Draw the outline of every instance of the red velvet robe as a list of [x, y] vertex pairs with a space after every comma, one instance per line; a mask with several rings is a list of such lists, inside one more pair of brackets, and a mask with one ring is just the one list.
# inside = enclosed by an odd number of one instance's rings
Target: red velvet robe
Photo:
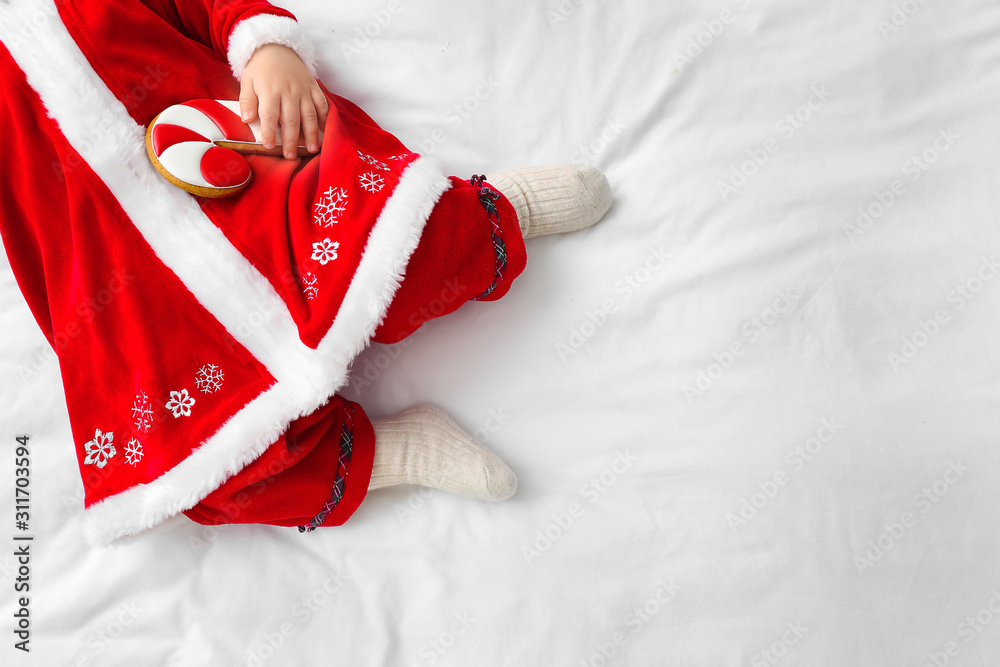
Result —
[[[258, 0], [142, 0], [104, 1], [0, 0], [0, 86], [5, 101], [0, 116], [9, 138], [1, 154], [0, 230], [15, 276], [37, 321], [57, 352], [85, 491], [85, 534], [96, 545], [141, 532], [182, 511], [201, 522], [263, 521], [288, 525], [337, 525], [351, 515], [366, 493], [375, 443], [370, 424], [360, 408], [336, 396], [357, 353], [371, 340], [397, 341], [431, 317], [419, 308], [440, 292], [440, 279], [465, 270], [466, 292], [453, 307], [480, 291], [499, 299], [525, 263], [513, 209], [500, 198], [500, 222], [491, 229], [473, 186], [447, 177], [433, 160], [412, 153], [349, 101], [327, 93], [332, 106], [319, 156], [294, 161], [252, 156], [254, 182], [244, 194], [228, 200], [199, 200], [170, 185], [154, 171], [144, 151], [144, 126], [165, 107], [193, 98], [238, 99], [238, 77], [257, 46], [274, 42], [292, 47], [312, 69], [315, 55], [290, 14]], [[311, 485], [307, 510], [256, 509], [238, 500], [248, 488], [294, 499], [296, 485]], [[497, 276], [505, 253], [506, 276]]]

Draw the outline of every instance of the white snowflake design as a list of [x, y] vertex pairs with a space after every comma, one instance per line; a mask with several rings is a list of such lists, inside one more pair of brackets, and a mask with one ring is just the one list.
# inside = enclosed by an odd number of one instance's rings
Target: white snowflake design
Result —
[[85, 444], [85, 448], [87, 455], [84, 460], [84, 464], [95, 464], [99, 468], [104, 468], [109, 460], [116, 455], [116, 450], [113, 444], [113, 433], [109, 432], [105, 433], [95, 428], [95, 435], [93, 440], [89, 441]]
[[359, 177], [360, 184], [363, 189], [373, 194], [379, 192], [383, 187], [385, 183], [383, 177], [373, 172], [368, 172]]
[[191, 416], [191, 408], [195, 403], [195, 399], [189, 396], [188, 390], [186, 388], [179, 391], [170, 391], [170, 400], [166, 403], [165, 407], [170, 410], [175, 418], [182, 416]]
[[398, 161], [406, 158], [410, 156], [412, 154], [410, 153], [404, 153], [397, 155], [391, 156], [387, 159], [390, 161]]
[[319, 289], [317, 284], [319, 279], [311, 272], [307, 272], [302, 277], [302, 282], [307, 300], [314, 300], [318, 294]]
[[137, 439], [133, 438], [125, 445], [125, 450], [126, 460], [130, 465], [135, 466], [143, 458], [143, 448], [141, 443]]
[[214, 393], [220, 390], [224, 379], [224, 374], [219, 367], [213, 364], [204, 364], [198, 371], [195, 378], [196, 387], [203, 393]]
[[152, 424], [153, 416], [153, 411], [151, 402], [145, 392], [141, 391], [136, 395], [132, 409], [133, 425], [137, 431], [144, 434], [148, 432]]
[[348, 194], [344, 189], [330, 187], [326, 191], [316, 203], [314, 207], [314, 223], [319, 226], [327, 228], [340, 221], [340, 215], [345, 211], [348, 200]]
[[319, 261], [321, 265], [325, 265], [338, 257], [337, 250], [339, 247], [339, 242], [331, 242], [330, 238], [326, 238], [321, 241], [313, 243], [313, 252], [311, 259]]
[[366, 154], [359, 150], [356, 150], [360, 159], [375, 168], [386, 171], [391, 169], [383, 162], [371, 156]]

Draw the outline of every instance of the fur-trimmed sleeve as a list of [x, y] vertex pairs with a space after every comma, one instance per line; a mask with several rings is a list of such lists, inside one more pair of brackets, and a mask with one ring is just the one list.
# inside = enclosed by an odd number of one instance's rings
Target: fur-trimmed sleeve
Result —
[[229, 63], [235, 77], [240, 81], [247, 64], [256, 49], [266, 44], [275, 43], [289, 47], [297, 53], [312, 75], [316, 76], [316, 57], [314, 47], [291, 13], [261, 0], [142, 0], [148, 7], [187, 35], [211, 48]]

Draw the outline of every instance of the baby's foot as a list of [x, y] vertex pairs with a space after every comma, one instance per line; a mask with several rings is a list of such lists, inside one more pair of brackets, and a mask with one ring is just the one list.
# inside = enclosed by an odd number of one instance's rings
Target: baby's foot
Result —
[[571, 166], [549, 166], [545, 167], [529, 167], [500, 170], [487, 175], [487, 183], [500, 191], [515, 208], [524, 238], [573, 231], [591, 226], [600, 220], [610, 207], [612, 201], [609, 182], [601, 172], [591, 167]]
[[517, 480], [512, 470], [492, 451], [477, 441], [441, 411], [431, 406], [421, 405], [407, 410], [393, 417], [374, 421], [375, 441], [374, 463], [369, 490], [402, 484], [418, 484], [473, 498], [498, 501], [512, 496], [517, 489]]

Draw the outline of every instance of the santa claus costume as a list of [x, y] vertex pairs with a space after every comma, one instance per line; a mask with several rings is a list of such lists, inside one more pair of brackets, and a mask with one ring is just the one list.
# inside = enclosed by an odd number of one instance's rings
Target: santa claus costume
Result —
[[[200, 523], [248, 522], [311, 528], [341, 524], [358, 508], [372, 481], [376, 429], [359, 406], [337, 395], [353, 359], [371, 340], [393, 343], [470, 299], [498, 300], [526, 265], [522, 228], [533, 203], [530, 189], [517, 189], [518, 174], [499, 174], [511, 196], [500, 196], [483, 181], [448, 178], [435, 161], [411, 152], [352, 103], [323, 89], [330, 104], [321, 150], [315, 156], [293, 160], [249, 156], [254, 183], [236, 198], [195, 199], [157, 174], [145, 150], [145, 127], [165, 108], [191, 100], [236, 100], [240, 75], [258, 46], [274, 43], [293, 48], [314, 75], [315, 54], [290, 13], [257, 0], [125, 0], [111, 4], [97, 0], [0, 0], [0, 83], [5, 101], [0, 116], [9, 138], [1, 153], [0, 227], [13, 272], [37, 322], [58, 355], [85, 495], [85, 536], [96, 545], [138, 533], [182, 512]], [[427, 311], [445, 289], [459, 292], [443, 308]]]

